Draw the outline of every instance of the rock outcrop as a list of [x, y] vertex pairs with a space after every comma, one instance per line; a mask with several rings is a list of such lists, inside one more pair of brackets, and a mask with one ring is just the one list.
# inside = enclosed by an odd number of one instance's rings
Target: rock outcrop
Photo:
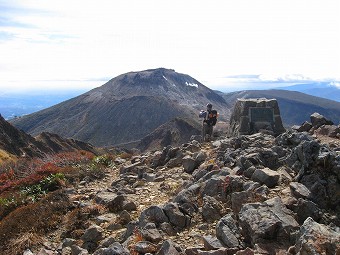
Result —
[[285, 130], [282, 123], [279, 107], [276, 99], [255, 98], [257, 99], [238, 99], [235, 104], [230, 120], [230, 127], [228, 132], [229, 136], [234, 136], [247, 135], [259, 132], [259, 131], [268, 132], [274, 135], [278, 135], [284, 132]]

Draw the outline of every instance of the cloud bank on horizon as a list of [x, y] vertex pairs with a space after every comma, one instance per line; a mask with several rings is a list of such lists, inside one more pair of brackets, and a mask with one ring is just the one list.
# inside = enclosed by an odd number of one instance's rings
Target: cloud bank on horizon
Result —
[[211, 88], [223, 90], [249, 82], [273, 83], [301, 81], [327, 81], [338, 86], [340, 79], [340, 0], [277, 0], [201, 1], [185, 0], [187, 1], [125, 0], [109, 1], [67, 0], [52, 1], [36, 0], [0, 0], [0, 91], [9, 90], [91, 88], [100, 86], [111, 78], [123, 73], [161, 67], [174, 69], [178, 72], [188, 74]]

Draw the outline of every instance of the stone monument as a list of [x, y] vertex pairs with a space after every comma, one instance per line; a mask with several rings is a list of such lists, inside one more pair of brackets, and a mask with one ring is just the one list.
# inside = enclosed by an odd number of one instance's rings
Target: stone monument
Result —
[[243, 135], [247, 135], [259, 132], [264, 132], [272, 134], [275, 136], [285, 132], [281, 119], [279, 107], [276, 99], [256, 98], [250, 99], [238, 99], [235, 104], [233, 112], [230, 119], [230, 124], [228, 132], [229, 137], [233, 137]]

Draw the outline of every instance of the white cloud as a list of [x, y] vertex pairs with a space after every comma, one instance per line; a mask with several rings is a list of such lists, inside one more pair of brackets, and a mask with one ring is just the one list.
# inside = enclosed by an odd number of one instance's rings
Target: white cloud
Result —
[[[172, 68], [179, 72], [187, 73], [212, 88], [217, 82], [224, 86], [229, 86], [230, 79], [221, 78], [227, 75], [244, 74], [262, 74], [261, 79], [279, 79], [286, 80], [310, 78], [312, 79], [339, 78], [340, 62], [339, 37], [340, 23], [339, 10], [340, 2], [336, 0], [258, 0], [250, 1], [246, 0], [232, 1], [221, 0], [211, 1], [193, 1], [119, 0], [115, 1], [103, 0], [96, 1], [80, 0], [65, 1], [26, 0], [0, 1], [1, 7], [10, 5], [4, 15], [7, 20], [6, 24], [0, 25], [0, 32], [12, 35], [0, 41], [0, 67], [6, 66], [0, 70], [0, 88], [5, 89], [15, 86], [22, 87], [27, 86], [28, 81], [63, 80], [85, 80], [101, 77], [113, 77], [122, 73], [160, 67]], [[59, 82], [59, 87], [70, 86]]]
[[336, 87], [340, 89], [340, 82], [330, 82], [329, 85], [332, 86]]

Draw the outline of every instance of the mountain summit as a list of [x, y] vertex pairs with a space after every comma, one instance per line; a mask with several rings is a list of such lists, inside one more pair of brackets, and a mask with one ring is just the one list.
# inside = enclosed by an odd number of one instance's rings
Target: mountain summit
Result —
[[177, 117], [195, 119], [199, 110], [204, 108], [209, 101], [219, 111], [222, 119], [229, 116], [230, 107], [222, 97], [193, 78], [188, 75], [178, 73], [171, 69], [159, 68], [136, 72], [131, 72], [117, 76], [101, 86], [74, 98], [38, 112], [13, 120], [14, 125], [32, 135], [37, 135], [42, 132], [50, 132], [66, 137], [73, 138], [99, 146], [108, 146], [140, 140], [162, 125]]

